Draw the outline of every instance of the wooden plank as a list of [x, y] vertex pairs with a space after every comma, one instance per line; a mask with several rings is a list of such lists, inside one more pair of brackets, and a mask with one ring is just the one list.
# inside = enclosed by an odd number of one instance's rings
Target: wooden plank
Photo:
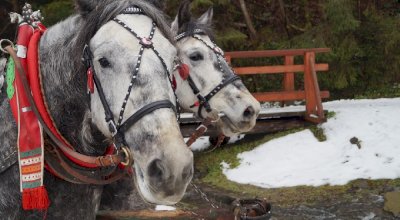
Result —
[[[260, 74], [274, 74], [278, 73], [295, 72], [304, 72], [305, 68], [304, 69], [304, 65], [299, 64], [301, 65], [285, 65], [265, 66], [261, 66], [241, 67], [236, 67], [234, 68], [235, 72], [239, 75]], [[316, 64], [315, 67], [316, 71], [328, 71], [329, 69], [329, 65], [325, 63], [320, 63], [322, 64]]]
[[[310, 122], [305, 121], [303, 115], [304, 115], [304, 111], [301, 116], [289, 117], [275, 118], [261, 119], [257, 119], [257, 122], [254, 128], [250, 131], [244, 134], [254, 134], [271, 133], [288, 130], [289, 129], [303, 127]], [[182, 126], [181, 124], [180, 129], [184, 137], [189, 137], [193, 133], [197, 126], [192, 124], [187, 124]], [[204, 136], [214, 136], [218, 135], [218, 130], [214, 127], [210, 126]]]
[[274, 50], [267, 50], [247, 51], [237, 51], [225, 52], [225, 56], [226, 55], [230, 56], [231, 59], [236, 58], [245, 58], [266, 57], [287, 56], [298, 56], [303, 55], [307, 52], [324, 53], [330, 52], [332, 50], [329, 48], [311, 48], [307, 49], [294, 49]]
[[[267, 102], [274, 101], [288, 101], [301, 100], [305, 100], [305, 92], [303, 91], [283, 91], [279, 92], [266, 92], [252, 93], [253, 96], [259, 101]], [[329, 91], [321, 91], [320, 96], [321, 94], [321, 98], [329, 98]]]
[[117, 219], [134, 218], [132, 217], [139, 219], [147, 219], [151, 218], [151, 219], [155, 218], [160, 219], [179, 217], [189, 217], [193, 215], [190, 212], [186, 211], [177, 210], [169, 211], [165, 211], [143, 210], [132, 210], [126, 211], [128, 210], [120, 211], [110, 211], [102, 210], [97, 214], [97, 218], [95, 219]]
[[[258, 116], [256, 125], [251, 131], [245, 133], [250, 134], [269, 133], [283, 131], [289, 129], [303, 127], [309, 124], [309, 122], [316, 123], [320, 123], [326, 121], [326, 119], [322, 120], [323, 121], [311, 117], [305, 118], [305, 111], [297, 111], [293, 112], [278, 112], [262, 113]], [[192, 123], [189, 118], [186, 118], [186, 123], [180, 123], [181, 132], [184, 137], [189, 137], [200, 124], [200, 120], [191, 117]], [[218, 135], [218, 131], [214, 126], [209, 126], [208, 131], [203, 135], [208, 136], [214, 136]], [[324, 111], [325, 115], [328, 111]]]

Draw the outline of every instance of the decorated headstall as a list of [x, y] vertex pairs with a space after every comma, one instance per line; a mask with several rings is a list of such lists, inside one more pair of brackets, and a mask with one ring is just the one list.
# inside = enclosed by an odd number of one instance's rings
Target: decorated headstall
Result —
[[[241, 79], [235, 74], [231, 74], [227, 77], [223, 77], [220, 83], [206, 95], [204, 96], [200, 94], [200, 91], [191, 77], [190, 74], [189, 65], [181, 63], [178, 67], [179, 74], [183, 80], [187, 80], [193, 92], [196, 96], [198, 100], [190, 107], [198, 107], [198, 115], [200, 118], [204, 118], [202, 115], [202, 109], [204, 108], [207, 113], [211, 113], [212, 109], [209, 103], [210, 99], [215, 95], [223, 88], [233, 82]], [[176, 41], [179, 41], [185, 38], [190, 37], [194, 38], [201, 42], [215, 53], [217, 60], [220, 72], [225, 73], [225, 71], [222, 64], [222, 60], [224, 60], [224, 54], [222, 50], [212, 41], [212, 46], [197, 35], [207, 35], [206, 32], [201, 29], [195, 29], [189, 33], [190, 32], [183, 32], [177, 35], [175, 38]]]
[[[152, 28], [148, 37], [141, 37], [132, 29], [122, 21], [115, 17], [113, 20], [134, 36], [139, 42], [141, 46], [139, 52], [137, 62], [132, 74], [130, 83], [119, 114], [118, 121], [115, 122], [112, 112], [107, 102], [100, 82], [94, 69], [93, 62], [93, 56], [88, 45], [85, 46], [82, 59], [87, 69], [88, 84], [88, 92], [93, 94], [95, 85], [105, 112], [105, 120], [108, 125], [108, 129], [114, 138], [116, 146], [119, 147], [128, 146], [125, 140], [124, 133], [144, 116], [158, 109], [165, 108], [171, 108], [176, 112], [175, 105], [169, 100], [160, 100], [146, 105], [132, 115], [122, 123], [123, 117], [129, 97], [133, 88], [134, 81], [135, 81], [139, 72], [142, 61], [143, 53], [145, 49], [149, 49], [153, 51], [160, 60], [171, 85], [173, 88], [173, 84], [170, 76], [170, 72], [165, 61], [155, 47], [152, 41], [156, 28], [156, 23], [152, 22]], [[143, 10], [135, 6], [125, 9], [121, 14], [143, 14]]]
[[[199, 127], [193, 132], [189, 138], [186, 143], [189, 147], [201, 136], [207, 131], [207, 127], [213, 122], [219, 119], [219, 113], [214, 111], [213, 110], [209, 102], [213, 96], [214, 96], [222, 89], [235, 81], [240, 79], [236, 74], [231, 74], [227, 77], [223, 76], [221, 82], [205, 96], [203, 96], [193, 80], [190, 75], [190, 69], [188, 65], [183, 63], [179, 61], [176, 66], [176, 69], [178, 69], [180, 77], [184, 80], [188, 81], [190, 87], [198, 100], [194, 104], [189, 107], [198, 107], [198, 116], [203, 119], [204, 119]], [[207, 35], [206, 32], [201, 29], [195, 29], [190, 32], [182, 32], [175, 37], [175, 41], [179, 41], [185, 38], [190, 37], [198, 40], [208, 47], [212, 51], [216, 54], [217, 60], [220, 72], [226, 74], [222, 64], [222, 60], [224, 59], [224, 54], [221, 48], [219, 48], [213, 41], [211, 45], [197, 35]], [[219, 147], [225, 139], [225, 135], [221, 134], [218, 136], [213, 149]], [[202, 111], [203, 107], [208, 114], [203, 118]]]

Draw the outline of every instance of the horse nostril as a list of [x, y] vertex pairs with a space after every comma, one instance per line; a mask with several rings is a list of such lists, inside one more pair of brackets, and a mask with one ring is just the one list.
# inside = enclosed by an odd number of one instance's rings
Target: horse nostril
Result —
[[250, 106], [248, 107], [247, 107], [243, 113], [243, 115], [245, 118], [249, 118], [253, 116], [255, 112], [254, 108]]
[[156, 159], [152, 161], [148, 167], [148, 175], [151, 177], [159, 179], [162, 179], [164, 171], [163, 172], [163, 168], [162, 161], [160, 159]]

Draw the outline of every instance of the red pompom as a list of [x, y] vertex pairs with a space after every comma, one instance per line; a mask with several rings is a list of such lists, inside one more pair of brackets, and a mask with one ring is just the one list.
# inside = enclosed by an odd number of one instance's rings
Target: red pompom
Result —
[[182, 79], [185, 80], [189, 77], [190, 69], [189, 71], [189, 66], [186, 64], [182, 63], [179, 67], [179, 73]]

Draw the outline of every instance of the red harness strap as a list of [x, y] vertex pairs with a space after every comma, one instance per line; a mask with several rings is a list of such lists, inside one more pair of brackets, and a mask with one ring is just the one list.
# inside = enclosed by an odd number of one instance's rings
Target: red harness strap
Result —
[[51, 129], [52, 133], [64, 144], [72, 149], [72, 147], [62, 136], [59, 132], [54, 125], [53, 121], [47, 110], [47, 107], [44, 102], [43, 97], [40, 77], [38, 65], [38, 46], [40, 38], [45, 31], [47, 29], [42, 25], [40, 29], [36, 29], [31, 39], [28, 49], [28, 60], [27, 58], [28, 71], [27, 72], [34, 100], [39, 112], [47, 126]]

